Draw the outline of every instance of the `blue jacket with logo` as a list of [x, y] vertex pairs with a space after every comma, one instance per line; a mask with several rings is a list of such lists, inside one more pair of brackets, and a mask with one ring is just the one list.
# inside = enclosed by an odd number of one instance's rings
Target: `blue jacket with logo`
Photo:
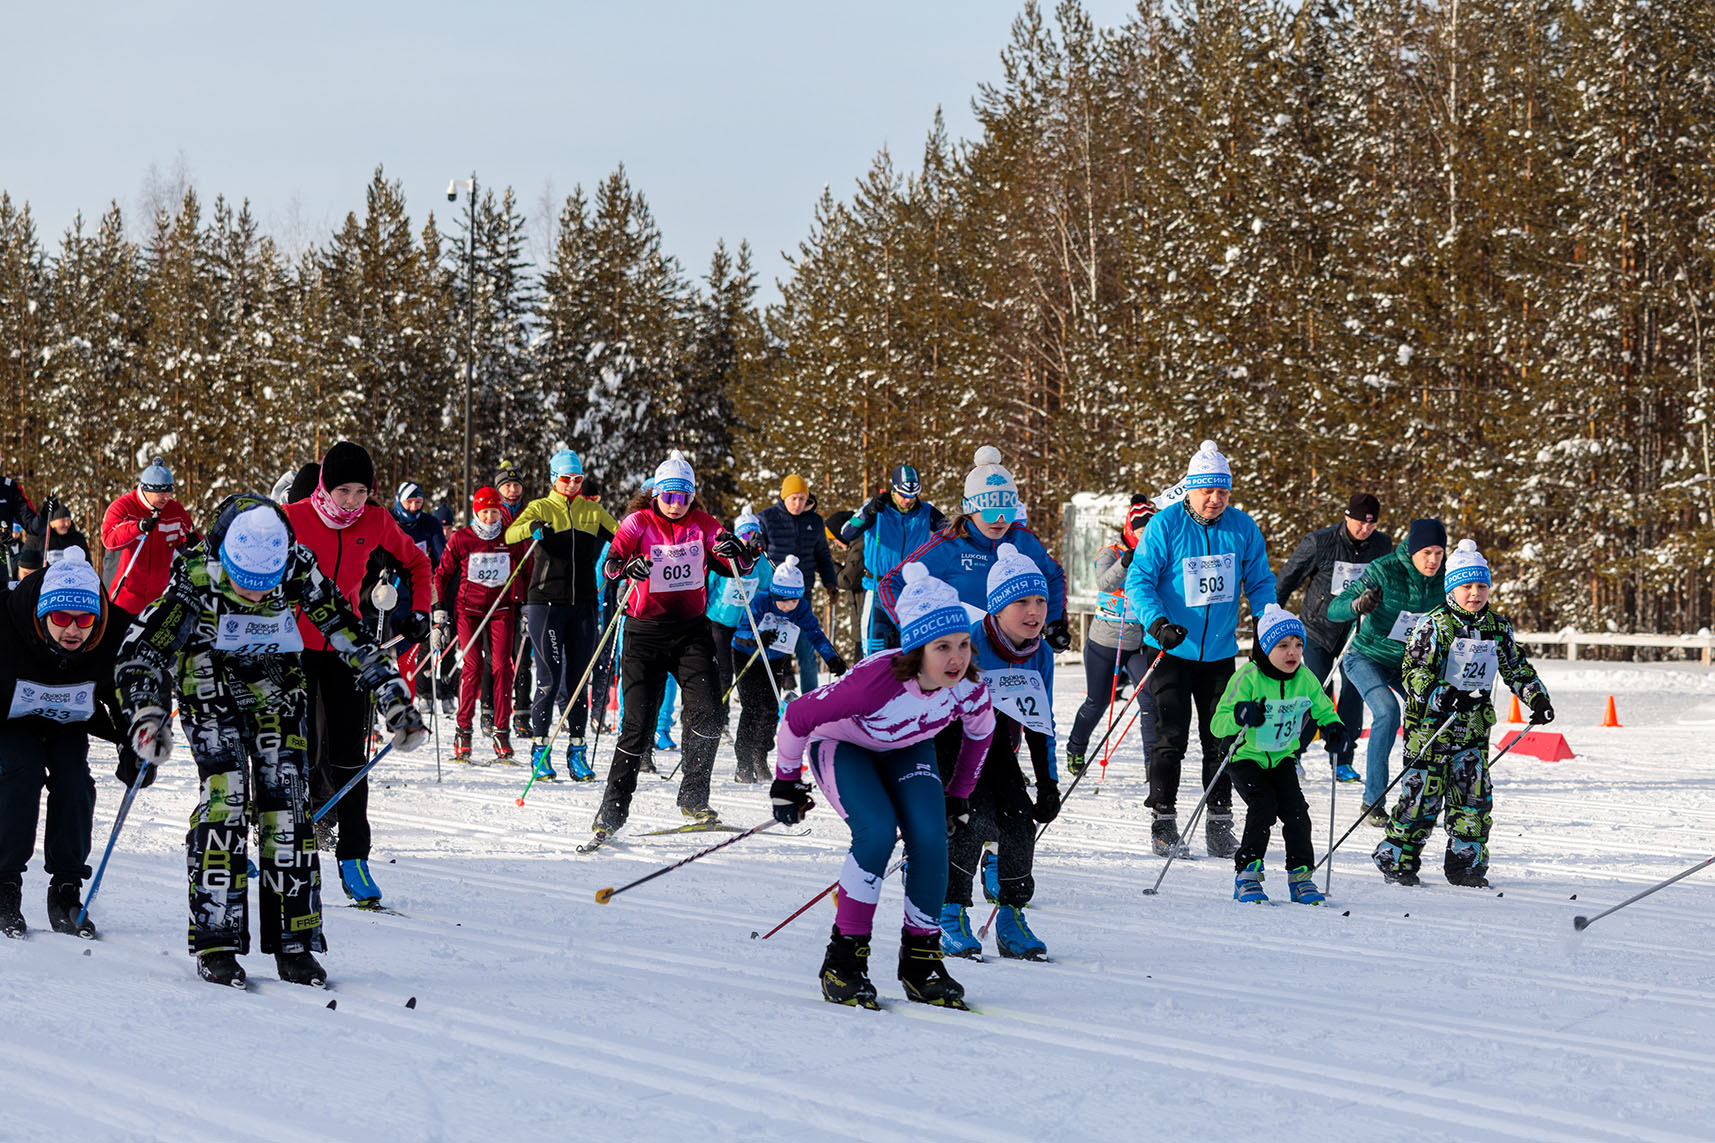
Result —
[[920, 499], [909, 512], [901, 512], [889, 497], [886, 506], [875, 512], [873, 499], [844, 524], [839, 533], [842, 542], [849, 544], [862, 532], [864, 539], [864, 589], [874, 590], [880, 578], [900, 565], [907, 554], [922, 546], [932, 535], [947, 526], [941, 511]]
[[[837, 656], [837, 652], [822, 630], [807, 594], [791, 601], [796, 605], [784, 613], [775, 608], [776, 598], [765, 589], [753, 598], [752, 609], [760, 629], [765, 632], [770, 629], [767, 620], [772, 616], [778, 617], [775, 622], [784, 621], [795, 625], [808, 638], [818, 654], [826, 661]], [[735, 654], [746, 660], [756, 651], [757, 644], [748, 619], [743, 618], [743, 609], [739, 607], [732, 644]], [[791, 655], [797, 642], [795, 637], [789, 640], [777, 639], [768, 648], [768, 658], [772, 661]]]
[[[1277, 583], [1267, 561], [1266, 545], [1256, 523], [1244, 512], [1228, 506], [1212, 524], [1203, 524], [1182, 500], [1176, 507], [1156, 514], [1145, 530], [1124, 583], [1125, 603], [1147, 630], [1161, 617], [1188, 630], [1187, 638], [1167, 654], [1192, 661], [1213, 661], [1237, 656], [1238, 599], [1241, 590], [1256, 615], [1276, 599]], [[1189, 579], [1194, 599], [1199, 592], [1217, 597], [1213, 602], [1188, 604], [1186, 588]], [[1146, 637], [1146, 646], [1160, 649], [1154, 637]]]
[[[1052, 710], [1054, 652], [1040, 636], [1030, 654], [1021, 658], [1002, 646], [992, 617], [985, 617], [971, 627], [971, 639], [976, 661], [989, 691], [997, 719], [994, 749], [1005, 742], [1015, 759], [1021, 739], [1028, 741], [1038, 784], [1058, 781], [1056, 731]], [[1034, 687], [1021, 686], [1021, 675], [1032, 673], [1042, 682], [1042, 697], [1034, 697]], [[1047, 730], [1030, 728], [1023, 720], [1045, 718]]]
[[[705, 614], [712, 623], [735, 628], [749, 623], [743, 618], [743, 605], [736, 593], [739, 581], [710, 569], [707, 575], [706, 585], [707, 605]], [[745, 596], [754, 597], [759, 592], [766, 592], [772, 583], [772, 565], [766, 560], [758, 560], [751, 573], [741, 578]]]
[[897, 624], [897, 596], [903, 585], [903, 563], [922, 562], [933, 576], [954, 587], [963, 603], [986, 612], [988, 573], [1001, 543], [1011, 543], [1043, 572], [1048, 582], [1048, 617], [1050, 621], [1064, 617], [1066, 594], [1064, 570], [1029, 528], [1015, 522], [999, 540], [989, 540], [967, 521], [967, 535], [955, 535], [958, 523], [937, 533], [926, 543], [906, 556], [900, 565], [881, 578], [877, 597]]

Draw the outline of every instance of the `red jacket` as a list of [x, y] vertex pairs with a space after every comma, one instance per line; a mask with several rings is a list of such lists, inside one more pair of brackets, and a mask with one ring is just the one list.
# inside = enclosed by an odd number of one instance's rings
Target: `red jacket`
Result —
[[748, 565], [741, 569], [711, 551], [716, 537], [725, 530], [716, 518], [704, 511], [693, 511], [675, 522], [662, 515], [653, 504], [622, 519], [609, 548], [608, 558], [622, 563], [639, 554], [655, 561], [651, 579], [633, 583], [625, 607], [627, 615], [648, 619], [683, 619], [704, 615], [706, 608], [706, 573], [712, 565], [721, 575], [736, 578], [750, 569]]
[[101, 532], [103, 547], [109, 551], [116, 551], [119, 558], [113, 581], [119, 588], [115, 591], [110, 584], [113, 603], [136, 615], [162, 595], [169, 581], [172, 562], [176, 549], [197, 537], [191, 518], [179, 501], [170, 498], [160, 507], [158, 523], [139, 548], [141, 522], [156, 512], [144, 503], [140, 492], [134, 489], [111, 503], [104, 515]]
[[[528, 569], [519, 572], [519, 561], [529, 547], [528, 543], [506, 544], [503, 530], [492, 540], [484, 540], [469, 526], [455, 532], [444, 552], [435, 574], [438, 605], [441, 609], [480, 616], [486, 613], [502, 587], [510, 580], [506, 600], [495, 610], [506, 611], [522, 599], [528, 577]], [[469, 564], [473, 555], [479, 557], [478, 577], [474, 579]]]
[[[311, 497], [283, 506], [296, 540], [310, 547], [323, 574], [332, 580], [354, 610], [360, 607], [359, 595], [369, 559], [377, 549], [389, 552], [404, 565], [414, 602], [432, 599], [432, 573], [427, 555], [404, 533], [388, 510], [373, 504], [366, 505], [362, 517], [343, 530], [330, 527], [315, 510]], [[306, 650], [319, 651], [328, 647], [319, 629], [299, 616], [298, 626]], [[431, 610], [425, 602], [417, 605], [423, 611]]]

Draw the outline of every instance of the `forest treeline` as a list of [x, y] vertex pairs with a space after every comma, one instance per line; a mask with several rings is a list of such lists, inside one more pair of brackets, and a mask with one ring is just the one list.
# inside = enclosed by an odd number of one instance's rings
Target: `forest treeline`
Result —
[[238, 487], [266, 484], [343, 435], [371, 444], [387, 480], [414, 479], [449, 501], [463, 493], [463, 370], [473, 344], [478, 480], [500, 455], [537, 468], [565, 440], [617, 495], [646, 475], [669, 446], [688, 450], [718, 511], [767, 500], [785, 471], [809, 476], [825, 508], [855, 506], [902, 459], [920, 466], [931, 500], [952, 507], [975, 446], [997, 443], [1018, 475], [1036, 527], [1052, 537], [1071, 492], [1165, 488], [1205, 436], [1233, 458], [1236, 502], [1259, 519], [1278, 563], [1306, 529], [1334, 521], [1353, 488], [1377, 492], [1389, 527], [1431, 513], [1490, 553], [1504, 605], [1524, 626], [1689, 631], [1711, 624], [1715, 531], [1705, 347], [1715, 248], [1715, 1], [1143, 2], [1123, 27], [1098, 29], [1077, 3], [1024, 7], [992, 81], [974, 94], [976, 137], [952, 141], [934, 113], [920, 155], [881, 154], [853, 189], [806, 204], [807, 232], [774, 304], [760, 308], [748, 248], [720, 246], [694, 277], [667, 254], [644, 195], [621, 170], [562, 204], [546, 266], [527, 264], [522, 217], [510, 189], [480, 198], [472, 237], [463, 217], [412, 223], [401, 187], [377, 169], [364, 202], [325, 243], [288, 258], [243, 207], [187, 193], [177, 209], [138, 224], [115, 208], [51, 241], [38, 234], [27, 206], [0, 194], [0, 461], [38, 496], [52, 487], [87, 519], [155, 451], [170, 458], [196, 511]]

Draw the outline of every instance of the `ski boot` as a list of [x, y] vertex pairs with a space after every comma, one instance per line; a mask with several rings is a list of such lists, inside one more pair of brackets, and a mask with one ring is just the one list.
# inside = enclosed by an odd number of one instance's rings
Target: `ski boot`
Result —
[[381, 892], [371, 876], [367, 859], [343, 859], [338, 862], [342, 885], [346, 894], [359, 907], [378, 907], [381, 900]]
[[1376, 828], [1386, 828], [1389, 821], [1389, 814], [1384, 804], [1380, 802], [1366, 803], [1364, 808], [1367, 824]]
[[880, 1008], [876, 990], [867, 973], [869, 950], [868, 936], [844, 935], [834, 927], [820, 973], [821, 990], [825, 1000], [832, 1003], [876, 1010]]
[[200, 979], [214, 984], [243, 989], [247, 986], [246, 975], [234, 953], [228, 950], [205, 952], [197, 956], [197, 973]]
[[93, 922], [86, 916], [79, 922], [78, 917], [83, 908], [80, 898], [81, 879], [75, 876], [68, 878], [55, 877], [51, 881], [47, 896], [47, 908], [51, 927], [55, 932], [78, 936], [84, 939], [95, 939], [97, 935]]
[[1220, 858], [1230, 858], [1237, 853], [1240, 843], [1233, 830], [1233, 816], [1231, 812], [1211, 812], [1208, 816], [1205, 833], [1206, 850], [1210, 856]]
[[1268, 903], [1269, 899], [1263, 891], [1262, 882], [1264, 878], [1263, 865], [1260, 859], [1252, 862], [1236, 873], [1235, 877], [1234, 900], [1244, 903]]
[[966, 907], [955, 903], [945, 903], [939, 919], [941, 930], [941, 949], [945, 956], [981, 960], [982, 946], [972, 931]]
[[533, 777], [537, 781], [556, 781], [557, 775], [551, 764], [551, 745], [547, 739], [536, 739], [533, 745], [532, 756]]
[[654, 744], [655, 749], [662, 750], [674, 750], [678, 748], [677, 744], [673, 740], [668, 730], [663, 729], [657, 731]]
[[985, 845], [981, 866], [983, 893], [987, 903], [998, 904], [999, 898], [998, 856]]
[[1088, 767], [1088, 760], [1083, 752], [1067, 754], [1067, 770], [1074, 777], [1082, 775]]
[[1349, 763], [1338, 763], [1334, 769], [1334, 779], [1341, 783], [1351, 783], [1363, 781], [1361, 777]]
[[572, 740], [568, 747], [566, 762], [571, 780], [575, 782], [595, 781], [596, 776], [587, 758], [588, 749], [583, 739]]
[[1404, 886], [1415, 886], [1420, 884], [1420, 879], [1415, 869], [1402, 868], [1399, 863], [1402, 854], [1399, 846], [1384, 840], [1372, 854], [1372, 859], [1387, 882]]
[[493, 731], [492, 738], [493, 748], [496, 760], [505, 763], [515, 763], [515, 753], [511, 745], [509, 735], [503, 728]]
[[1319, 905], [1325, 903], [1326, 897], [1316, 885], [1309, 868], [1301, 866], [1288, 871], [1290, 897], [1293, 902], [1310, 905]]
[[523, 740], [532, 738], [531, 716], [528, 710], [515, 712], [513, 723], [513, 735]]
[[452, 761], [457, 762], [469, 763], [471, 759], [471, 730], [467, 727], [460, 727], [455, 729], [453, 737], [453, 744]]
[[1164, 857], [1173, 856], [1186, 856], [1187, 848], [1182, 841], [1176, 825], [1176, 814], [1155, 814], [1151, 827], [1151, 849], [1155, 855]]
[[718, 812], [706, 806], [694, 808], [680, 807], [682, 815], [693, 825], [711, 826], [720, 824]]
[[275, 954], [278, 977], [284, 982], [298, 984], [316, 988], [326, 987], [326, 971], [308, 950], [290, 953], [282, 952]]
[[942, 933], [921, 934], [902, 928], [898, 968], [898, 976], [909, 1000], [941, 1007], [966, 1009], [963, 987], [946, 972], [941, 945]]
[[3, 880], [0, 884], [0, 935], [14, 939], [22, 938], [28, 932], [28, 926], [21, 912], [21, 881]]
[[1026, 921], [1024, 908], [1001, 905], [997, 917], [997, 944], [1003, 958], [1043, 962], [1048, 960], [1046, 945], [1031, 930]]
[[479, 726], [482, 736], [489, 737], [494, 733], [494, 720], [492, 710], [486, 706], [480, 708], [479, 721]]
[[658, 774], [659, 772], [653, 761], [653, 751], [651, 747], [646, 746], [645, 750], [638, 763], [638, 770], [640, 774]]

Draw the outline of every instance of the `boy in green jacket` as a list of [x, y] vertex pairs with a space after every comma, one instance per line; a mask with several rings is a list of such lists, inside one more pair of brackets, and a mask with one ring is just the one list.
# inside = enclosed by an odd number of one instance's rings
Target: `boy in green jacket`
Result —
[[1329, 748], [1337, 752], [1346, 746], [1346, 732], [1335, 707], [1312, 673], [1302, 666], [1305, 629], [1295, 614], [1269, 603], [1258, 623], [1251, 660], [1232, 677], [1216, 708], [1211, 728], [1218, 736], [1245, 735], [1228, 766], [1233, 785], [1247, 807], [1242, 841], [1235, 855], [1236, 870], [1234, 899], [1245, 903], [1267, 903], [1262, 887], [1263, 863], [1276, 819], [1282, 823], [1291, 900], [1313, 905], [1325, 900], [1312, 879], [1313, 851], [1308, 807], [1300, 786], [1295, 762], [1305, 714], [1313, 715]]

